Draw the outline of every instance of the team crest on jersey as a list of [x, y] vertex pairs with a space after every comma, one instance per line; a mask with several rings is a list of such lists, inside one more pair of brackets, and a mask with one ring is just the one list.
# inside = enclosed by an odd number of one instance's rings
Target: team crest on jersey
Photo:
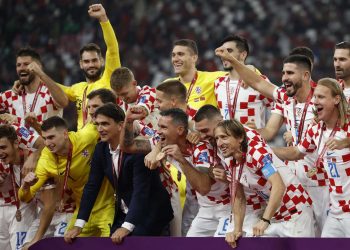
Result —
[[206, 162], [209, 163], [209, 157], [207, 152], [203, 152], [199, 154], [201, 155], [198, 156], [198, 160], [202, 162]]
[[144, 132], [146, 135], [150, 136], [154, 136], [155, 132], [154, 130], [148, 127], [145, 127]]
[[29, 130], [24, 127], [22, 127], [19, 129], [19, 133], [25, 138], [27, 138], [31, 135], [30, 134]]
[[145, 103], [146, 101], [146, 96], [141, 96], [139, 100], [139, 103]]
[[198, 94], [200, 94], [202, 90], [203, 89], [199, 86], [198, 86], [195, 88], [195, 92]]
[[82, 156], [86, 158], [90, 156], [88, 155], [90, 155], [88, 150], [86, 149], [82, 151]]

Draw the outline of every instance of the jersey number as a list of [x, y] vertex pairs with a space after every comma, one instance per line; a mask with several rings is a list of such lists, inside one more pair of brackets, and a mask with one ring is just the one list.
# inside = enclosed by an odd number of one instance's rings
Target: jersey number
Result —
[[335, 178], [340, 177], [338, 172], [337, 170], [336, 163], [332, 162], [328, 162], [329, 171], [331, 175], [331, 177]]

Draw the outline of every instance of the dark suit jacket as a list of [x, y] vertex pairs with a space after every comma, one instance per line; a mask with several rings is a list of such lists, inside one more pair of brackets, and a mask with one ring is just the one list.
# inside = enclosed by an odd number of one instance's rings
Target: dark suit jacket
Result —
[[[111, 234], [125, 221], [134, 224], [135, 228], [132, 235], [160, 235], [165, 226], [170, 222], [173, 217], [173, 212], [170, 201], [169, 195], [161, 183], [158, 170], [150, 170], [144, 166], [144, 155], [140, 154], [129, 154], [123, 153], [121, 170], [117, 179], [117, 196], [116, 211], [113, 226], [112, 224]], [[94, 154], [91, 163], [91, 168], [88, 181], [85, 185], [77, 218], [87, 221], [89, 217], [103, 180], [105, 175], [114, 187], [112, 167], [112, 160], [108, 143], [104, 142], [99, 142], [96, 146]], [[120, 210], [121, 200], [122, 198], [129, 210], [126, 215]]]

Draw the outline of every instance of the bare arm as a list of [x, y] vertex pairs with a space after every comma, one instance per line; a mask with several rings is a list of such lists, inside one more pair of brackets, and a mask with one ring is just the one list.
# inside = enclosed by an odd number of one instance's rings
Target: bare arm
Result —
[[125, 152], [130, 153], [147, 153], [151, 152], [151, 146], [150, 142], [146, 139], [138, 138], [137, 140], [134, 135], [134, 130], [133, 121], [128, 121], [126, 117], [120, 136], [120, 149]]
[[42, 137], [38, 137], [33, 146], [37, 150], [33, 152], [29, 155], [24, 163], [22, 171], [23, 176], [27, 175], [29, 172], [33, 172], [35, 170], [36, 166], [41, 154], [41, 152], [43, 149], [45, 145], [44, 146], [44, 141]]
[[178, 145], [174, 144], [173, 145], [169, 145], [165, 146], [162, 150], [165, 154], [172, 157], [180, 163], [180, 166], [186, 178], [194, 189], [202, 195], [205, 195], [210, 191], [213, 180], [209, 177], [208, 173], [205, 173], [198, 170], [189, 163], [183, 156]]
[[277, 134], [283, 123], [283, 117], [277, 114], [273, 113], [272, 113], [265, 127], [257, 130], [266, 141], [269, 141], [273, 139]]
[[35, 74], [43, 81], [50, 92], [51, 95], [55, 104], [58, 108], [63, 108], [67, 106], [69, 102], [68, 98], [65, 93], [54, 80], [51, 79], [43, 70], [41, 66], [35, 60], [28, 65], [28, 70], [32, 71]]
[[277, 155], [276, 156], [282, 160], [286, 160], [293, 161], [298, 160], [303, 158], [305, 154], [299, 151], [299, 149], [295, 146], [291, 147], [288, 147], [272, 148], [273, 152]]
[[240, 62], [228, 53], [226, 49], [222, 47], [220, 47], [215, 50], [216, 55], [220, 57], [224, 60], [226, 60], [230, 62], [238, 73], [240, 77], [244, 82], [245, 83], [265, 96], [273, 99], [273, 93], [276, 87], [275, 85], [269, 82], [264, 79], [258, 74], [248, 66], [245, 65]]

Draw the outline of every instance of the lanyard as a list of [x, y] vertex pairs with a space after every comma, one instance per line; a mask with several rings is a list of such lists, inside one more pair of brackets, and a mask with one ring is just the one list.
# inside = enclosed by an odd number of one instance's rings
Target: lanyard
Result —
[[[39, 94], [43, 86], [43, 82], [42, 84], [41, 82], [37, 89], [35, 93], [35, 95], [31, 106], [29, 112], [33, 112], [36, 105]], [[22, 101], [24, 116], [26, 115], [27, 110], [26, 97], [26, 93], [24, 89], [22, 96]]]
[[[231, 209], [233, 209], [234, 204], [237, 190], [237, 186], [241, 177], [243, 169], [244, 164], [246, 160], [246, 157], [244, 153], [242, 163], [239, 164], [238, 177], [236, 180], [236, 167], [233, 167], [232, 165], [231, 182], [230, 188], [231, 204]], [[232, 217], [230, 220], [232, 221]]]
[[190, 96], [192, 92], [194, 86], [197, 80], [198, 76], [198, 72], [196, 71], [194, 78], [192, 80], [188, 90], [186, 99], [186, 103], [188, 103]]
[[[12, 163], [11, 165], [10, 163], [10, 170], [12, 187], [14, 192], [15, 199], [16, 211], [15, 217], [18, 222], [21, 221], [22, 217], [20, 210], [19, 211], [20, 205], [20, 201], [18, 197], [17, 184], [16, 186], [15, 176]], [[20, 172], [22, 168], [24, 163], [24, 156], [23, 151], [20, 151]], [[20, 181], [19, 185], [21, 185], [21, 172], [20, 175]]]
[[88, 111], [86, 105], [87, 92], [88, 86], [86, 86], [83, 93], [82, 106], [82, 113], [83, 125], [85, 125], [87, 121], [88, 115]]
[[229, 86], [230, 80], [229, 76], [227, 76], [226, 84], [227, 102], [228, 107], [228, 111], [230, 118], [230, 119], [234, 119], [234, 117], [236, 109], [237, 104], [238, 96], [240, 90], [241, 84], [241, 80], [239, 80], [237, 86], [235, 90], [234, 97], [232, 104], [231, 106], [231, 99], [230, 90]]
[[306, 101], [304, 107], [299, 125], [299, 127], [298, 127], [296, 119], [296, 101], [294, 98], [293, 105], [293, 111], [294, 123], [295, 133], [296, 145], [300, 142], [302, 134], [303, 134], [304, 124], [306, 115], [311, 99], [313, 95], [314, 90], [315, 89], [311, 88]]
[[[310, 177], [314, 176], [317, 172], [317, 168], [319, 168], [320, 163], [324, 155], [328, 148], [325, 144], [322, 150], [317, 159], [314, 167], [307, 172], [307, 176]], [[325, 122], [322, 127], [317, 148], [318, 149], [320, 148], [321, 140], [322, 142], [323, 132], [326, 129]], [[331, 133], [329, 137], [330, 138], [334, 137], [335, 134], [339, 125], [338, 124], [338, 119], [336, 123], [336, 124], [331, 132]]]
[[[69, 175], [72, 159], [72, 156], [73, 146], [70, 140], [69, 141], [69, 150], [68, 152], [66, 165], [65, 170], [64, 181], [63, 186], [61, 191], [60, 204], [59, 211], [62, 212], [64, 207], [64, 194], [67, 188], [68, 177]], [[57, 164], [57, 172], [58, 170], [58, 156], [56, 156]], [[59, 173], [58, 174], [59, 176]]]
[[121, 151], [119, 151], [118, 162], [118, 164], [117, 169], [118, 173], [117, 175], [115, 167], [114, 162], [112, 157], [112, 168], [113, 176], [114, 192], [114, 197], [116, 201], [117, 199], [117, 178], [119, 178], [121, 170], [122, 159], [123, 157], [123, 152]]

